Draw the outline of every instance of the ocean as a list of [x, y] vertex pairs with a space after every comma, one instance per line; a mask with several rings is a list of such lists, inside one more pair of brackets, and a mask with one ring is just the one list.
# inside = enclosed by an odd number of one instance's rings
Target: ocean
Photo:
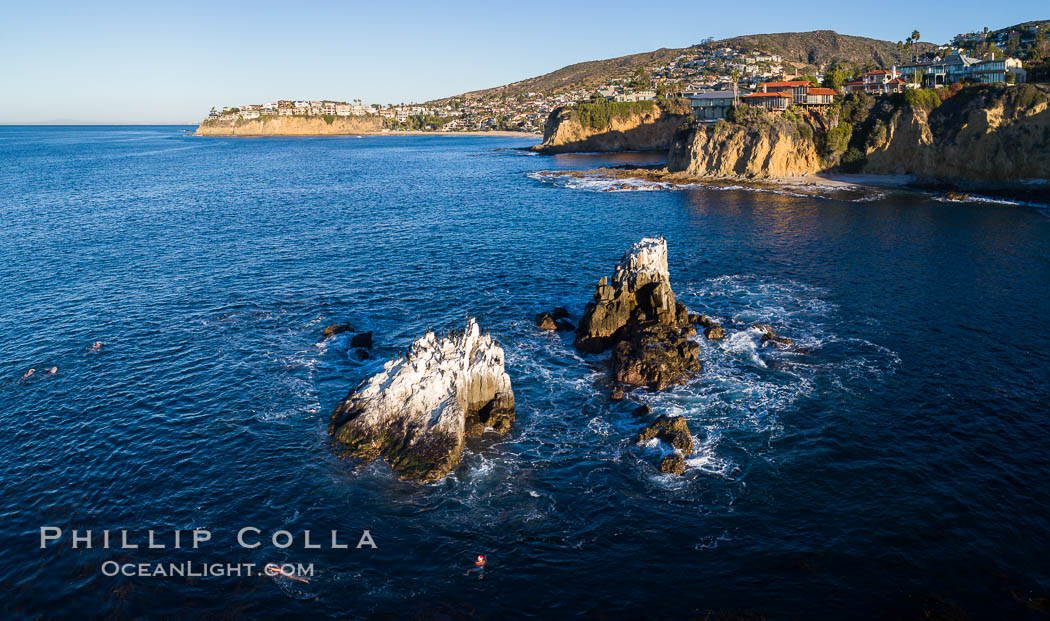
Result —
[[[910, 618], [928, 614], [1034, 618], [1050, 610], [1050, 407], [1050, 209], [1002, 202], [951, 202], [932, 194], [892, 189], [860, 201], [698, 187], [678, 191], [552, 176], [545, 172], [660, 161], [660, 154], [538, 156], [519, 149], [534, 139], [477, 137], [196, 138], [183, 127], [0, 127], [0, 539], [3, 618], [335, 617], [348, 618]], [[503, 345], [518, 407], [512, 432], [472, 441], [454, 474], [431, 486], [399, 481], [382, 462], [357, 467], [338, 456], [326, 433], [328, 415], [347, 393], [428, 329], [461, 329], [471, 315]], [[597, 283], [635, 241], [660, 233], [668, 239], [671, 281], [680, 302], [734, 326], [722, 342], [700, 340], [703, 371], [685, 386], [613, 403], [603, 356], [576, 353], [569, 334], [537, 331], [534, 314], [565, 305], [577, 319]], [[638, 402], [687, 419], [698, 447], [681, 478], [657, 472], [652, 449], [632, 443]], [[308, 583], [267, 575], [139, 575], [175, 565], [266, 565], [313, 566]], [[342, 321], [375, 333], [370, 359], [358, 360], [345, 334], [319, 342], [322, 328]], [[796, 343], [792, 348], [761, 347], [753, 322], [769, 324]], [[489, 557], [483, 579], [467, 573], [478, 553]], [[194, 550], [186, 533], [196, 529], [211, 535]], [[41, 548], [42, 527], [63, 535]], [[290, 534], [290, 547], [272, 545], [279, 530]], [[73, 547], [72, 530], [93, 542]], [[116, 545], [122, 529], [136, 549]], [[150, 529], [164, 548], [147, 548]]]

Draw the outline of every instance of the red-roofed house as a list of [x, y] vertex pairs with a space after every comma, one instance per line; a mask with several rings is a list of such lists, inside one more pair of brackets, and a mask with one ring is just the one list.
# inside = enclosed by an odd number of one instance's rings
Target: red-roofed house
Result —
[[757, 88], [757, 93], [787, 92], [792, 95], [792, 104], [806, 105], [808, 92], [812, 86], [810, 82], [806, 80], [797, 80], [795, 81], [769, 82], [759, 84]]
[[824, 88], [810, 87], [808, 91], [806, 104], [810, 106], [821, 106], [833, 104], [834, 97], [837, 93], [834, 89]]

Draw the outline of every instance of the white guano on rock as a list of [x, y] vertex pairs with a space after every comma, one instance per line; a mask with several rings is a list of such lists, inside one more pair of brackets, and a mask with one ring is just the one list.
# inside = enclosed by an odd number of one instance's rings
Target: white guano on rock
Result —
[[442, 336], [429, 331], [414, 342], [407, 354], [385, 364], [382, 371], [369, 379], [336, 407], [329, 424], [329, 431], [349, 456], [367, 461], [384, 457], [402, 478], [430, 482], [445, 477], [460, 461], [466, 438], [479, 436], [488, 428], [505, 434], [514, 420], [514, 399], [510, 378], [504, 368], [505, 352], [490, 336], [482, 333], [476, 321], [470, 318], [465, 331]]

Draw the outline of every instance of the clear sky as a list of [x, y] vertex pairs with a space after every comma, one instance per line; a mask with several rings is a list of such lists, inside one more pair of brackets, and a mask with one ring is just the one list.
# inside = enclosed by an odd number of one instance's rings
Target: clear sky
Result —
[[169, 123], [200, 121], [211, 107], [287, 99], [361, 99], [368, 103], [395, 103], [426, 100], [506, 83], [552, 71], [568, 64], [667, 47], [685, 47], [709, 36], [719, 38], [744, 34], [822, 29], [897, 41], [919, 28], [923, 40], [941, 44], [957, 33], [988, 27], [994, 29], [1050, 16], [1045, 0], [1012, 0], [1008, 2], [884, 0], [875, 7], [844, 0], [796, 2], [756, 0], [731, 3], [689, 1], [497, 2], [337, 1], [181, 2], [91, 2], [59, 0], [45, 3], [7, 2], [0, 16], [0, 123], [74, 122]]

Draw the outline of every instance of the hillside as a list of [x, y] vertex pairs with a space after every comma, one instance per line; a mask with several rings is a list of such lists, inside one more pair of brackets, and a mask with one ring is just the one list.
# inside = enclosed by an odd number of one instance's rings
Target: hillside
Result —
[[[847, 61], [859, 66], [870, 64], [887, 67], [909, 55], [901, 50], [896, 43], [870, 38], [839, 34], [830, 30], [819, 30], [809, 32], [748, 35], [722, 40], [708, 45], [759, 50], [782, 56], [786, 61], [815, 66], [822, 68], [837, 61]], [[915, 52], [923, 52], [935, 47], [928, 43], [918, 43], [915, 47]]]
[[693, 48], [680, 48], [676, 49], [662, 48], [655, 51], [635, 54], [604, 60], [587, 61], [567, 66], [550, 73], [497, 87], [468, 92], [458, 96], [465, 98], [482, 98], [494, 96], [511, 97], [530, 92], [551, 93], [583, 88], [587, 89], [596, 88], [604, 84], [608, 79], [629, 76], [638, 69], [666, 63]]
[[[780, 55], [787, 61], [801, 65], [815, 65], [822, 68], [836, 61], [848, 61], [861, 66], [870, 64], [884, 66], [900, 61], [904, 56], [896, 43], [863, 37], [843, 35], [827, 29], [809, 32], [747, 35], [681, 48], [666, 48], [604, 60], [589, 61], [570, 65], [549, 73], [502, 86], [463, 93], [458, 98], [514, 97], [531, 92], [551, 94], [578, 89], [593, 89], [604, 85], [608, 79], [630, 77], [637, 69], [663, 65], [684, 54], [694, 54], [710, 48], [731, 47]], [[933, 48], [931, 44], [921, 43], [916, 46], [916, 52]]]
[[1047, 37], [1047, 33], [1050, 29], [1050, 20], [1033, 20], [986, 32], [980, 31], [957, 35], [953, 41], [960, 47], [975, 55], [980, 55], [986, 52], [1000, 52], [1027, 60], [1038, 61], [1050, 54], [1050, 42]]

